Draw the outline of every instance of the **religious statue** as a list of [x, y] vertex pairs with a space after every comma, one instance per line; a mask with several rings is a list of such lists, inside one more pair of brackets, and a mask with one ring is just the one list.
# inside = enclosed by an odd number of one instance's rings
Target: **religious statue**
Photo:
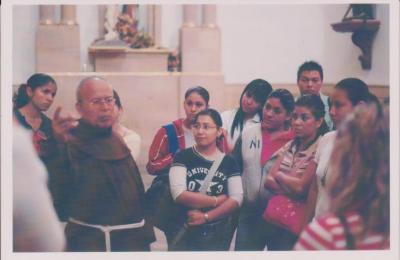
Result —
[[178, 50], [176, 50], [172, 52], [168, 55], [168, 71], [173, 72], [181, 71], [181, 56]]
[[115, 4], [113, 5], [107, 5], [106, 9], [105, 18], [104, 28], [106, 32], [104, 36], [104, 40], [108, 41], [112, 40], [116, 40], [120, 38], [119, 37], [118, 33], [115, 29], [115, 25], [117, 22], [117, 18], [119, 14], [118, 7], [119, 6]]
[[[359, 57], [359, 61], [361, 62], [362, 69], [368, 70], [371, 69], [372, 61], [372, 47], [373, 41], [378, 30], [380, 25], [380, 20], [375, 19], [374, 12], [374, 4], [350, 4], [341, 22], [331, 24], [333, 29], [338, 32], [351, 32], [352, 34], [351, 39], [354, 44], [361, 49], [362, 53]], [[351, 10], [352, 12], [352, 16], [349, 16]]]
[[137, 13], [139, 8], [137, 4], [127, 4], [122, 6], [122, 10], [120, 5], [107, 5], [106, 7], [104, 28], [106, 33], [101, 39], [96, 40], [94, 45], [107, 45], [128, 46], [132, 48], [146, 48], [154, 46], [154, 42], [152, 38], [146, 33], [138, 29], [138, 20], [135, 18], [138, 17]]
[[[371, 4], [350, 4], [342, 20], [343, 21], [355, 19], [364, 19], [362, 20], [370, 19], [374, 19], [373, 10], [373, 5]], [[350, 10], [352, 11], [353, 15], [353, 16], [348, 17]]]

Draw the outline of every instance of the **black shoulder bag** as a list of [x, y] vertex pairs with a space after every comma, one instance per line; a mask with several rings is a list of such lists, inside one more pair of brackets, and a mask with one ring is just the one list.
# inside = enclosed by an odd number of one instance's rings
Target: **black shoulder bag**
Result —
[[[158, 228], [163, 231], [169, 230], [172, 224], [177, 222], [176, 217], [183, 214], [179, 214], [183, 209], [174, 203], [171, 194], [169, 184], [169, 167], [168, 167], [157, 173], [157, 176], [153, 180], [150, 187], [147, 190], [145, 194], [146, 208], [146, 213], [148, 217], [152, 224]], [[176, 131], [174, 126], [172, 123], [164, 126], [163, 127], [166, 131], [168, 138], [169, 150], [173, 155], [178, 151], [179, 145]]]

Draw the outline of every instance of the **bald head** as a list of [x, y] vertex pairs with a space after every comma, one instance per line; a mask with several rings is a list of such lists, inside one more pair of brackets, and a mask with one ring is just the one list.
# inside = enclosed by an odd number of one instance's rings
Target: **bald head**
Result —
[[115, 120], [114, 109], [115, 102], [113, 94], [113, 89], [109, 83], [103, 78], [99, 77], [89, 77], [82, 80], [79, 85], [76, 92], [77, 98], [76, 109], [80, 114], [83, 120], [95, 127], [106, 128], [111, 127]]
[[87, 77], [81, 80], [77, 88], [76, 94], [77, 102], [83, 101], [82, 100], [82, 95], [85, 91], [85, 89], [89, 87], [89, 88], [94, 86], [92, 85], [105, 84], [106, 84], [112, 89], [111, 85], [107, 82], [107, 80], [101, 77], [95, 76], [90, 76], [92, 77]]

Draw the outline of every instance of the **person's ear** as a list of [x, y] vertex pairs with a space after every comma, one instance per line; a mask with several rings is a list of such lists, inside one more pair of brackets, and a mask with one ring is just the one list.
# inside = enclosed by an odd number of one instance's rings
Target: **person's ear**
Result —
[[33, 92], [34, 92], [30, 86], [27, 86], [26, 89], [26, 93], [29, 98], [32, 98], [33, 94]]
[[218, 138], [221, 138], [223, 135], [223, 128], [221, 127], [220, 126], [217, 130]]
[[116, 116], [119, 121], [122, 116], [123, 112], [123, 108], [121, 106], [121, 108], [117, 106], [115, 106], [116, 110]]
[[287, 112], [286, 111], [285, 121], [290, 122], [291, 118], [292, 118], [292, 114]]
[[323, 122], [324, 118], [322, 116], [321, 118], [317, 120], [317, 129], [320, 128]]
[[75, 109], [77, 110], [80, 115], [81, 115], [82, 107], [81, 108], [82, 104], [80, 101], [77, 101], [75, 105]]

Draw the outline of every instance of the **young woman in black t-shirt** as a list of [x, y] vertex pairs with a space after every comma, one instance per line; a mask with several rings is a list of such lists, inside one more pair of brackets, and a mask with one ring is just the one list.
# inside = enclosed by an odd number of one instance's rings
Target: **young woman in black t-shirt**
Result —
[[13, 107], [15, 117], [22, 126], [33, 131], [33, 143], [39, 156], [46, 164], [49, 158], [55, 150], [53, 148], [56, 144], [52, 130], [51, 121], [43, 112], [47, 111], [52, 104], [57, 91], [57, 85], [54, 79], [48, 75], [40, 73], [36, 73], [29, 78], [26, 84], [20, 85], [17, 92], [14, 96], [13, 100], [14, 102]]
[[[184, 150], [176, 154], [169, 173], [171, 192], [175, 202], [188, 208], [186, 222], [189, 227], [183, 236], [177, 242], [173, 250], [201, 251], [208, 250], [212, 251], [229, 249], [230, 232], [228, 232], [229, 222], [229, 216], [241, 205], [243, 194], [242, 183], [238, 167], [233, 157], [222, 154], [217, 147], [217, 143], [222, 137], [222, 121], [218, 112], [212, 109], [207, 109], [198, 113], [195, 118], [192, 128], [196, 144], [192, 147]], [[205, 195], [198, 192], [213, 163], [219, 156], [224, 156], [222, 161], [210, 183]]]

